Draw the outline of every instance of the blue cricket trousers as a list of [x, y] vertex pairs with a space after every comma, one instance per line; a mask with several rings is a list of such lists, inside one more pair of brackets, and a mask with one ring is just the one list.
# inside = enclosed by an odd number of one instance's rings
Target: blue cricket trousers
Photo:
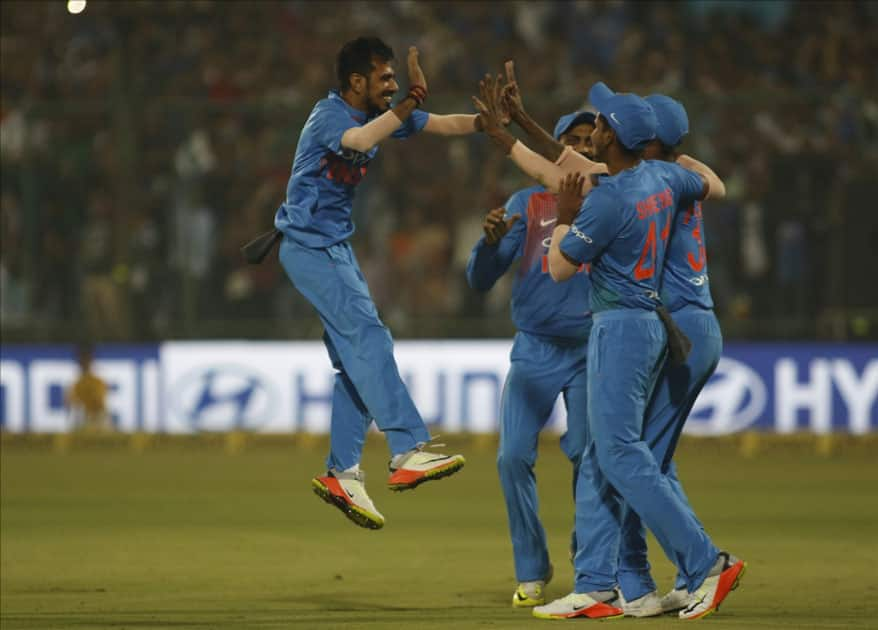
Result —
[[429, 433], [400, 376], [393, 354], [393, 343], [390, 333], [380, 319], [351, 246], [346, 242], [319, 249], [305, 247], [285, 236], [280, 247], [280, 261], [292, 283], [316, 309], [325, 329], [323, 339], [336, 372], [332, 405], [330, 451], [327, 461], [327, 469], [343, 470], [359, 463], [367, 430], [373, 419], [385, 435], [392, 455], [403, 453], [430, 439]]
[[561, 439], [561, 448], [573, 465], [573, 484], [578, 476], [579, 462], [585, 447], [587, 427], [587, 343], [583, 341], [564, 340], [517, 332], [511, 352], [511, 364], [504, 387], [500, 416], [500, 443], [497, 459], [497, 465], [506, 505], [515, 567], [516, 579], [520, 582], [543, 580], [550, 564], [545, 532], [538, 514], [538, 502], [534, 467], [537, 455], [538, 437], [549, 418], [558, 395], [563, 393], [568, 416], [568, 430]]
[[680, 500], [643, 437], [644, 421], [647, 405], [665, 360], [666, 331], [655, 312], [632, 309], [616, 309], [595, 314], [588, 355], [588, 445], [581, 461], [576, 494], [576, 528], [578, 549], [575, 559], [576, 593], [609, 590], [616, 586], [621, 542], [621, 527], [626, 503], [639, 514], [647, 526], [667, 543], [697, 588], [716, 560], [716, 549], [691, 512]]
[[[688, 306], [673, 313], [673, 319], [694, 344], [685, 365], [679, 366], [665, 365], [660, 375], [647, 409], [644, 425], [644, 438], [678, 498], [697, 520], [679, 481], [672, 459], [686, 420], [699, 394], [715, 370], [722, 352], [722, 337], [719, 324], [713, 311], [693, 306]], [[627, 601], [632, 601], [656, 589], [647, 558], [646, 533], [640, 517], [628, 507], [623, 514], [622, 547], [618, 580]], [[686, 588], [692, 578], [679, 569], [675, 588]], [[659, 540], [670, 559], [680, 568], [681, 559], [673, 556], [674, 552], [667, 541]]]

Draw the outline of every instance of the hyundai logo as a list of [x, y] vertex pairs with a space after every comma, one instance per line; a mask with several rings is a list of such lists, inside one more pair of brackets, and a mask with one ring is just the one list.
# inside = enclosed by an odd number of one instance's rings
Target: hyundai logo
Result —
[[257, 429], [266, 423], [276, 406], [277, 397], [267, 381], [261, 374], [247, 367], [231, 365], [219, 365], [194, 369], [181, 377], [172, 389], [170, 403], [177, 416], [183, 419], [196, 431], [224, 431], [236, 429], [251, 430]]
[[742, 430], [754, 423], [764, 411], [767, 399], [767, 390], [760, 376], [752, 369], [744, 363], [724, 357], [720, 361], [714, 374], [697, 399], [685, 427], [685, 432], [694, 435], [722, 435]]

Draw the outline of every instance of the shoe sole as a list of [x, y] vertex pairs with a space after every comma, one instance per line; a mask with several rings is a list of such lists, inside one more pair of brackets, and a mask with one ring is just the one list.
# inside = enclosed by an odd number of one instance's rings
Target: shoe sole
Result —
[[741, 579], [745, 573], [747, 568], [747, 563], [742, 561], [740, 571], [735, 575], [734, 580], [731, 585], [722, 596], [717, 603], [707, 610], [699, 615], [691, 617], [683, 618], [683, 620], [695, 620], [702, 619], [718, 611], [721, 605], [730, 593], [739, 587]]
[[533, 607], [545, 605], [545, 599], [533, 599], [529, 598], [524, 600], [520, 600], [517, 595], [513, 595], [513, 600], [512, 604], [514, 608], [533, 608]]
[[[624, 612], [619, 609], [606, 604], [596, 604], [578, 612], [567, 615], [554, 615], [546, 613], [539, 613], [534, 609], [533, 616], [540, 619], [553, 620], [564, 620], [580, 618], [585, 618], [601, 620], [611, 620], [624, 618]], [[609, 612], [611, 611], [619, 611], [617, 612]]]
[[413, 489], [425, 482], [437, 480], [447, 477], [457, 472], [463, 468], [465, 464], [465, 459], [461, 458], [450, 461], [449, 463], [426, 472], [421, 476], [411, 482], [395, 483], [388, 482], [388, 487], [391, 491], [398, 492]]
[[312, 479], [312, 488], [315, 494], [327, 503], [336, 507], [345, 514], [346, 517], [355, 524], [363, 528], [374, 530], [380, 529], [384, 526], [384, 522], [376, 520], [372, 515], [358, 507], [349, 503], [344, 499], [333, 494], [326, 485], [317, 479]]

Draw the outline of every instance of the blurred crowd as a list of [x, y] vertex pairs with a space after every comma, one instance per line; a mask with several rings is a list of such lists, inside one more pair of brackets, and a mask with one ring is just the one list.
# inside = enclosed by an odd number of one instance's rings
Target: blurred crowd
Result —
[[[333, 59], [342, 42], [364, 33], [378, 34], [394, 46], [401, 61], [408, 44], [418, 45], [431, 92], [426, 108], [439, 113], [469, 112], [479, 78], [514, 58], [527, 109], [549, 129], [559, 115], [584, 107], [587, 87], [600, 78], [617, 90], [674, 95], [688, 105], [692, 132], [683, 149], [710, 164], [726, 180], [729, 197], [705, 208], [711, 283], [727, 337], [853, 338], [878, 336], [878, 283], [870, 278], [878, 232], [871, 189], [878, 167], [878, 4], [868, 2], [718, 1], [684, 2], [245, 2], [157, 1], [89, 2], [83, 14], [68, 15], [64, 2], [2, 2], [2, 186], [0, 274], [3, 337], [21, 340], [144, 340], [186, 337], [297, 337], [314, 335], [319, 323], [273, 261], [247, 267], [239, 254], [240, 245], [269, 227], [283, 197], [299, 132], [313, 104], [334, 86]], [[527, 183], [487, 140], [478, 136], [452, 140], [425, 135], [384, 146], [357, 192], [355, 248], [383, 317], [398, 337], [508, 335], [509, 282], [482, 296], [466, 286], [463, 270], [485, 213]], [[405, 63], [397, 63], [403, 87]]]

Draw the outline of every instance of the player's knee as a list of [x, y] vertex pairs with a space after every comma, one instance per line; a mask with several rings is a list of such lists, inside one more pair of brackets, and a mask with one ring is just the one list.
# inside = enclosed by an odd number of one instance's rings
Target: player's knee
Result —
[[518, 445], [505, 445], [498, 451], [497, 460], [497, 464], [498, 472], [502, 475], [510, 473], [515, 473], [528, 470], [532, 468], [534, 464], [535, 456], [530, 450]]

